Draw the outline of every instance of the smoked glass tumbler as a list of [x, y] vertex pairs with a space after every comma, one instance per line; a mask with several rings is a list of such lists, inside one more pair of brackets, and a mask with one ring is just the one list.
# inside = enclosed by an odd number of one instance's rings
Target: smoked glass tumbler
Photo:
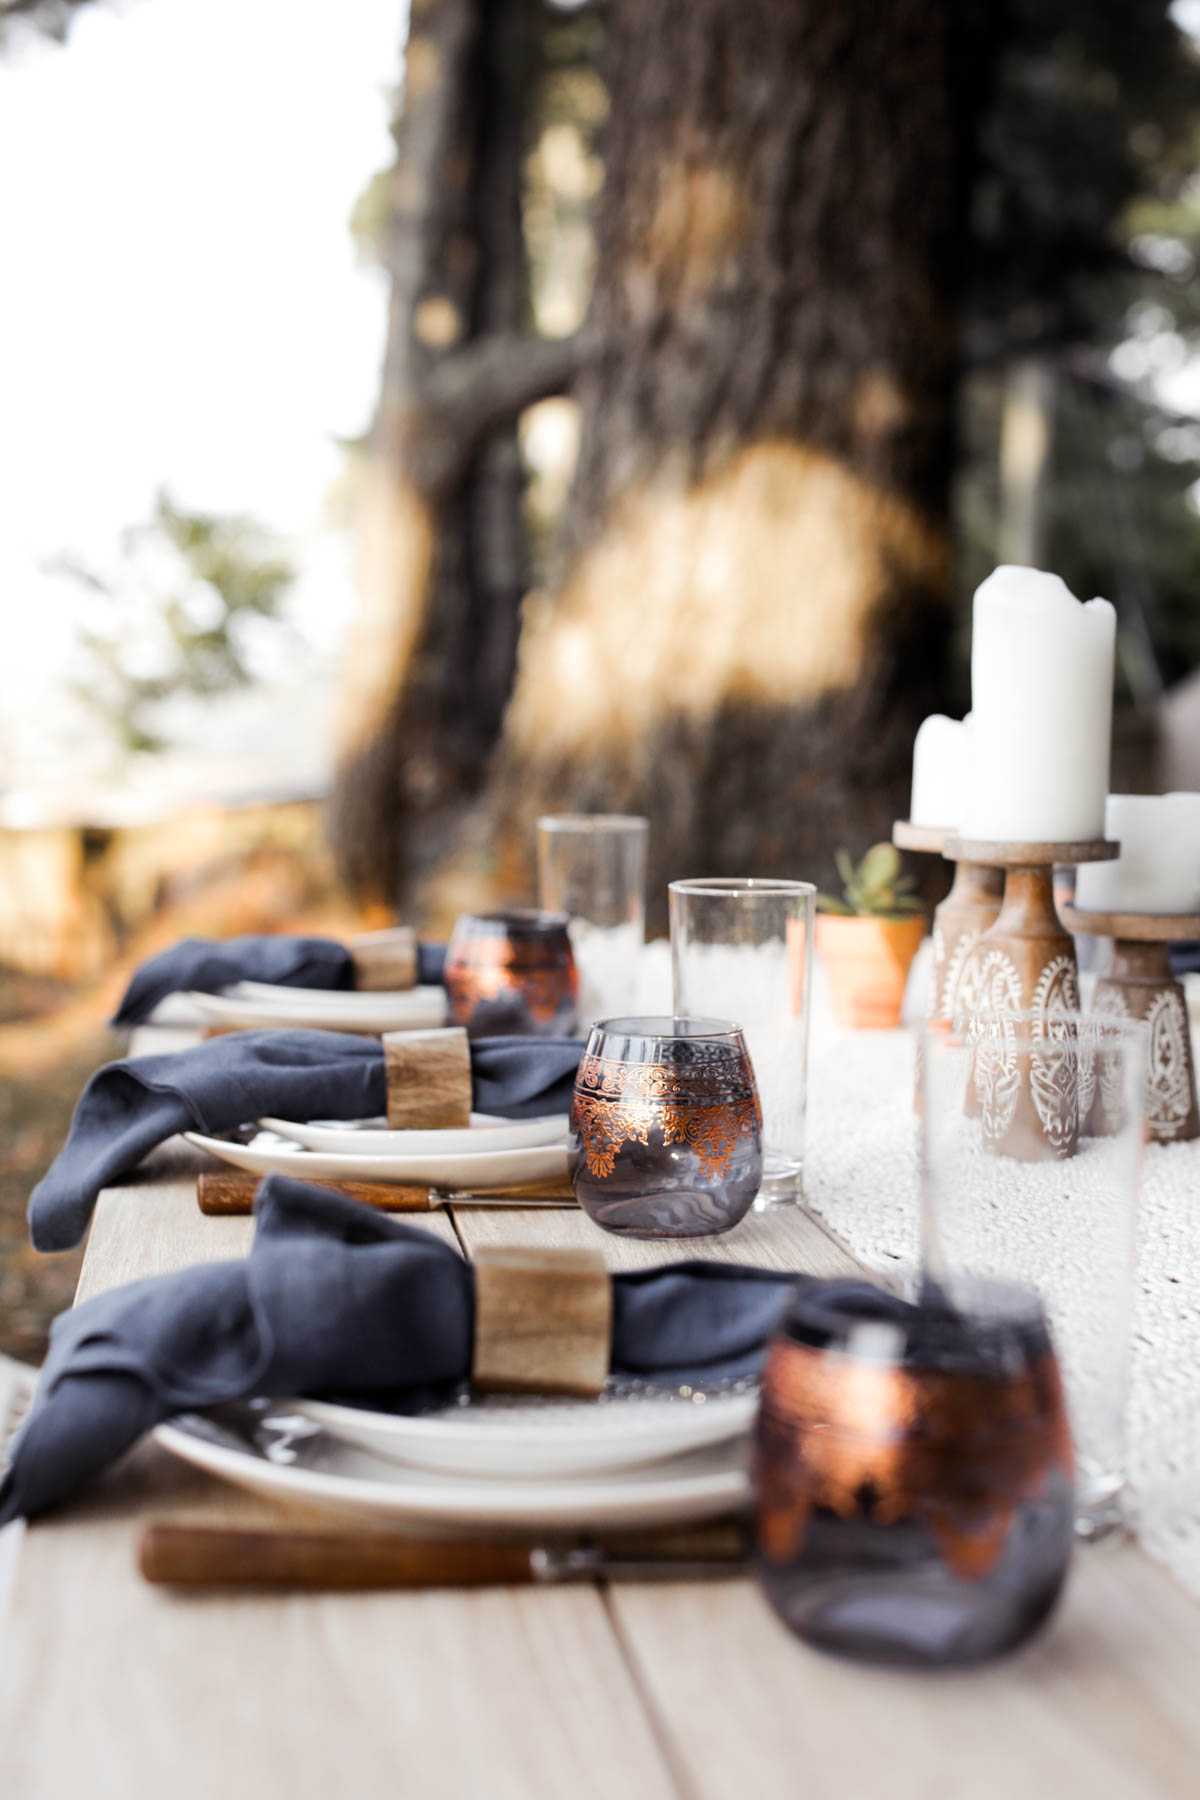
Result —
[[444, 976], [451, 1022], [465, 1027], [469, 1036], [569, 1036], [576, 1028], [578, 980], [565, 915], [528, 909], [514, 909], [487, 914], [462, 914], [456, 922], [447, 947]]
[[736, 1019], [742, 1027], [756, 1075], [764, 1115], [764, 1170], [758, 1205], [798, 1203], [802, 1198], [815, 886], [798, 880], [720, 879], [675, 881], [669, 887], [670, 928], [676, 1012], [687, 1014], [702, 1012]]
[[638, 1237], [691, 1237], [723, 1232], [737, 1223], [753, 1205], [762, 1171], [761, 1113], [752, 1067], [740, 1029], [724, 1020], [697, 1018], [631, 1017], [603, 1020], [593, 1028], [579, 1066], [570, 1120], [568, 1165], [576, 1200], [595, 1222], [611, 1232]]
[[579, 1026], [585, 1030], [605, 1015], [631, 1012], [637, 1005], [638, 966], [643, 944], [648, 820], [638, 816], [597, 814], [544, 816], [537, 821], [539, 903], [545, 909], [566, 913], [579, 980]]
[[767, 1597], [788, 1625], [814, 1646], [866, 1661], [952, 1668], [985, 1660], [1020, 1645], [1047, 1619], [1061, 1590], [1073, 1543], [1072, 1451], [1061, 1382], [1041, 1306], [1028, 1290], [972, 1283], [912, 1303], [860, 1281], [815, 1284], [798, 1294], [767, 1354], [755, 1441], [757, 1571]]
[[1125, 1414], [1130, 1370], [1137, 1200], [1143, 1135], [1143, 1089], [1147, 1050], [1145, 1026], [1109, 1014], [1078, 1014], [1051, 1006], [1033, 1011], [981, 1010], [955, 1021], [931, 1021], [924, 1030], [920, 1068], [922, 1262], [927, 1280], [942, 1285], [977, 1276], [1019, 1282], [1036, 1292], [1044, 1305], [1061, 1362], [1075, 1444], [1079, 1531], [1096, 1536], [1118, 1523], [1125, 1466]]

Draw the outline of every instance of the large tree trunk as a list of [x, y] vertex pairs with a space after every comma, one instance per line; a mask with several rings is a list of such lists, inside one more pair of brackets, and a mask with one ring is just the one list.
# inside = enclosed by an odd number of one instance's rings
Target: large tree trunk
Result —
[[823, 874], [839, 842], [860, 848], [906, 810], [913, 730], [940, 697], [948, 624], [948, 511], [956, 367], [955, 274], [978, 58], [957, 0], [617, 0], [610, 13], [610, 125], [599, 223], [592, 354], [579, 386], [583, 430], [569, 554], [554, 596], [527, 609], [519, 669], [489, 803], [512, 869], [523, 867], [536, 811], [552, 808], [642, 810], [652, 817], [652, 902], [669, 876], [729, 873]]
[[348, 652], [339, 735], [339, 773], [331, 809], [331, 834], [344, 876], [358, 896], [391, 907], [454, 843], [463, 806], [480, 788], [511, 687], [525, 570], [520, 515], [521, 474], [514, 422], [524, 404], [562, 387], [575, 368], [576, 347], [523, 336], [526, 288], [520, 201], [524, 103], [536, 0], [413, 0], [391, 193], [387, 262], [391, 283], [390, 315], [380, 402], [372, 435], [361, 531], [360, 614]]

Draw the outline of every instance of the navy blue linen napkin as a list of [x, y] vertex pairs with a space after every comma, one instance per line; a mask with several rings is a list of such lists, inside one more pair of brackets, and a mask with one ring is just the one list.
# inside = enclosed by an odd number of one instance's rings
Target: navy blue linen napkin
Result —
[[1177, 978], [1185, 974], [1200, 971], [1200, 942], [1188, 941], [1178, 941], [1170, 944], [1169, 957], [1171, 972]]
[[[144, 1021], [165, 996], [180, 991], [216, 992], [241, 980], [304, 988], [342, 990], [354, 988], [353, 952], [342, 943], [329, 939], [289, 935], [247, 935], [227, 940], [185, 939], [149, 959], [136, 970], [110, 1024], [123, 1027]], [[437, 986], [442, 980], [446, 946], [438, 943], [417, 943], [417, 983]]]
[[[35, 1402], [13, 1445], [11, 1466], [0, 1488], [0, 1525], [17, 1516], [32, 1517], [63, 1502], [155, 1425], [181, 1411], [255, 1397], [334, 1395], [398, 1407], [469, 1378], [473, 1346], [474, 1270], [443, 1240], [327, 1190], [274, 1174], [258, 1189], [255, 1244], [243, 1261], [201, 1265], [98, 1295], [57, 1319]], [[684, 1379], [717, 1379], [754, 1369], [797, 1284], [819, 1285], [810, 1278], [705, 1261], [613, 1277], [612, 1370], [676, 1384]]]
[[[192, 1129], [212, 1135], [267, 1115], [299, 1121], [325, 1117], [353, 1120], [375, 1116], [386, 1110], [384, 1055], [380, 1039], [316, 1030], [267, 1030], [228, 1034], [181, 1051], [121, 1060], [105, 1066], [91, 1078], [76, 1108], [65, 1146], [30, 1197], [28, 1216], [32, 1245], [43, 1252], [71, 1248], [82, 1239], [100, 1190], [132, 1171], [151, 1149], [176, 1133]], [[474, 1109], [516, 1119], [569, 1111], [582, 1043], [573, 1039], [484, 1038], [470, 1044]]]

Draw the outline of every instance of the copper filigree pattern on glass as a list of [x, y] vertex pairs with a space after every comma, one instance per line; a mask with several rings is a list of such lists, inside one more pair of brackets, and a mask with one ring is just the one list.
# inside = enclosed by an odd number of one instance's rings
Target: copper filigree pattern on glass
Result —
[[456, 924], [447, 951], [444, 978], [452, 1021], [465, 1026], [471, 1035], [565, 1035], [574, 1029], [578, 983], [565, 915], [520, 910], [489, 915], [464, 915]]
[[[582, 1058], [577, 1079], [571, 1127], [580, 1134], [589, 1171], [596, 1176], [611, 1175], [621, 1145], [632, 1142], [648, 1146], [651, 1131], [658, 1129], [665, 1145], [686, 1145], [694, 1151], [706, 1178], [717, 1182], [727, 1174], [738, 1140], [762, 1128], [761, 1105], [747, 1057], [732, 1057], [723, 1050], [706, 1055], [704, 1045], [667, 1046], [667, 1059], [660, 1063], [621, 1062], [591, 1055]], [[681, 1047], [688, 1052], [686, 1060], [676, 1054]]]
[[1057, 1598], [1069, 1557], [1073, 1524], [1073, 1456], [1060, 1371], [1037, 1302], [1020, 1290], [992, 1290], [978, 1312], [955, 1311], [941, 1298], [916, 1306], [854, 1282], [854, 1299], [823, 1306], [820, 1297], [800, 1298], [768, 1357], [755, 1445], [759, 1567], [769, 1597], [789, 1623], [814, 1644], [878, 1660], [948, 1663], [978, 1660], [1016, 1645], [1045, 1619]]
[[727, 1229], [745, 1214], [757, 1193], [762, 1163], [762, 1116], [753, 1069], [739, 1029], [722, 1021], [627, 1019], [603, 1021], [593, 1031], [577, 1077], [572, 1113], [569, 1158], [576, 1195], [584, 1209], [605, 1228], [640, 1235], [701, 1235]]

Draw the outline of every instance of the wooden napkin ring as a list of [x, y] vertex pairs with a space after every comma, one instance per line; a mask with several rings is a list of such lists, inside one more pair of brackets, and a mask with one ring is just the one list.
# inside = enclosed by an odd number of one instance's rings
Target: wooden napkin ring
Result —
[[490, 1246], [481, 1248], [474, 1256], [476, 1291], [472, 1382], [481, 1391], [526, 1391], [591, 1396], [602, 1390], [610, 1367], [612, 1319], [612, 1281], [600, 1252], [584, 1249]]
[[417, 983], [417, 942], [415, 933], [410, 927], [392, 927], [384, 930], [357, 935], [349, 940], [347, 947], [352, 955], [356, 990], [361, 991], [391, 991], [412, 989]]
[[470, 1045], [465, 1028], [458, 1027], [390, 1032], [382, 1034], [385, 1061], [387, 1121], [391, 1129], [466, 1128], [470, 1122], [472, 1091]]

